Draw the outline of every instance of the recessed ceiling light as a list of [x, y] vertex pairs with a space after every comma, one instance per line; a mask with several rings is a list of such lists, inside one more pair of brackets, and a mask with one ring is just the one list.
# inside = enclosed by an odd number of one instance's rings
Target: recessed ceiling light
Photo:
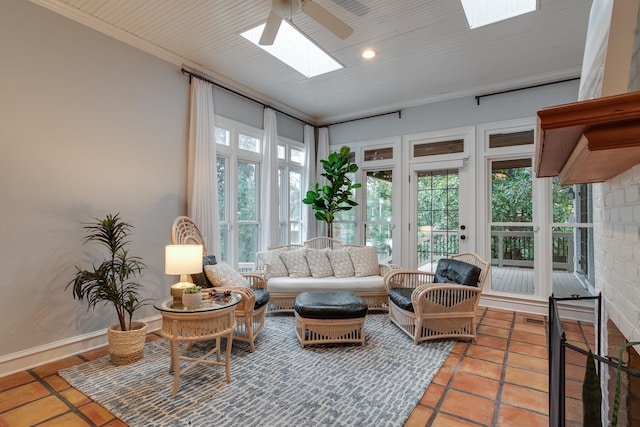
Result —
[[362, 52], [362, 57], [365, 59], [370, 59], [375, 57], [376, 56], [376, 52], [372, 49], [367, 49]]

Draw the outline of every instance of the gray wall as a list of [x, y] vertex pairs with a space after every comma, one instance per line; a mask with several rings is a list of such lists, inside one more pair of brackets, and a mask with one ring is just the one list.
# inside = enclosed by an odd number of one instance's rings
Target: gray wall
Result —
[[[264, 106], [249, 99], [240, 96], [219, 87], [214, 87], [214, 111], [216, 115], [225, 117], [259, 129], [263, 128], [263, 117]], [[291, 117], [276, 111], [277, 129], [278, 135], [287, 138], [302, 142], [304, 123]]]
[[329, 127], [329, 138], [332, 145], [422, 132], [431, 131], [505, 120], [534, 117], [538, 110], [546, 107], [575, 101], [577, 98], [578, 80], [569, 82], [518, 91], [482, 98], [478, 106], [475, 97], [468, 97], [403, 109], [400, 118], [397, 113], [375, 118], [350, 122]]
[[[167, 293], [172, 278], [164, 274], [164, 246], [168, 243], [171, 220], [185, 210], [188, 79], [174, 66], [28, 2], [20, 0], [1, 0], [0, 5], [0, 137], [0, 296], [0, 356], [97, 331], [116, 323], [115, 313], [110, 307], [88, 312], [85, 303], [76, 302], [64, 286], [73, 276], [75, 263], [88, 267], [95, 247], [82, 245], [83, 232], [81, 222], [117, 212], [135, 227], [131, 252], [143, 258], [148, 267], [143, 277], [143, 297], [156, 298]], [[150, 305], [139, 312], [138, 318], [154, 316], [158, 313]]]
[[[155, 299], [168, 293], [168, 287], [176, 278], [164, 275], [164, 246], [169, 243], [170, 224], [175, 217], [186, 213], [186, 181], [189, 81], [180, 68], [31, 3], [21, 0], [1, 0], [0, 5], [0, 158], [0, 315], [0, 363], [4, 356], [94, 334], [116, 322], [113, 308], [101, 307], [88, 313], [86, 303], [74, 300], [65, 286], [73, 276], [76, 263], [88, 268], [97, 253], [95, 246], [82, 246], [82, 223], [117, 211], [135, 227], [131, 247], [132, 254], [141, 256], [148, 267], [142, 277], [143, 297]], [[214, 92], [216, 114], [262, 128], [263, 106], [217, 88]], [[279, 134], [302, 141], [302, 123], [278, 114]], [[138, 312], [137, 319], [158, 316], [151, 305]]]

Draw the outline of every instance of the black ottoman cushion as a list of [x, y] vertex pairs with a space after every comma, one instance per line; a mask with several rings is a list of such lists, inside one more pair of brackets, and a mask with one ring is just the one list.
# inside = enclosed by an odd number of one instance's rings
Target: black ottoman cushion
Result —
[[361, 297], [352, 292], [340, 291], [334, 292], [302, 292], [296, 298], [294, 305], [294, 309], [302, 318], [319, 319], [348, 319], [365, 317], [368, 309], [367, 305]]

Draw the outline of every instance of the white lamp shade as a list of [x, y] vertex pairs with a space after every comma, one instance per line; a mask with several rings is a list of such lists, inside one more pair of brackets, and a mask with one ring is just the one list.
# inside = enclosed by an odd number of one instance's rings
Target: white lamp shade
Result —
[[193, 274], [202, 272], [203, 249], [202, 245], [167, 245], [165, 249], [165, 273], [169, 275], [182, 275]]

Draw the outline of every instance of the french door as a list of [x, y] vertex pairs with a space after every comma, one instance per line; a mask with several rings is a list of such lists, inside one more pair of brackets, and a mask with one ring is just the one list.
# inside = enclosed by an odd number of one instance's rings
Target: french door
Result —
[[411, 176], [411, 211], [414, 217], [410, 222], [409, 231], [411, 246], [411, 266], [425, 271], [434, 271], [439, 259], [448, 257], [452, 254], [470, 251], [472, 247], [474, 223], [469, 213], [474, 200], [468, 189], [468, 176], [464, 160], [414, 164]]
[[416, 268], [426, 271], [434, 271], [438, 260], [456, 253], [475, 251], [476, 228], [474, 212], [476, 201], [472, 178], [475, 172], [475, 130], [472, 126], [403, 136], [405, 163], [409, 173], [409, 183], [406, 195], [408, 202], [402, 204], [406, 244], [403, 247], [403, 259], [407, 268]]

